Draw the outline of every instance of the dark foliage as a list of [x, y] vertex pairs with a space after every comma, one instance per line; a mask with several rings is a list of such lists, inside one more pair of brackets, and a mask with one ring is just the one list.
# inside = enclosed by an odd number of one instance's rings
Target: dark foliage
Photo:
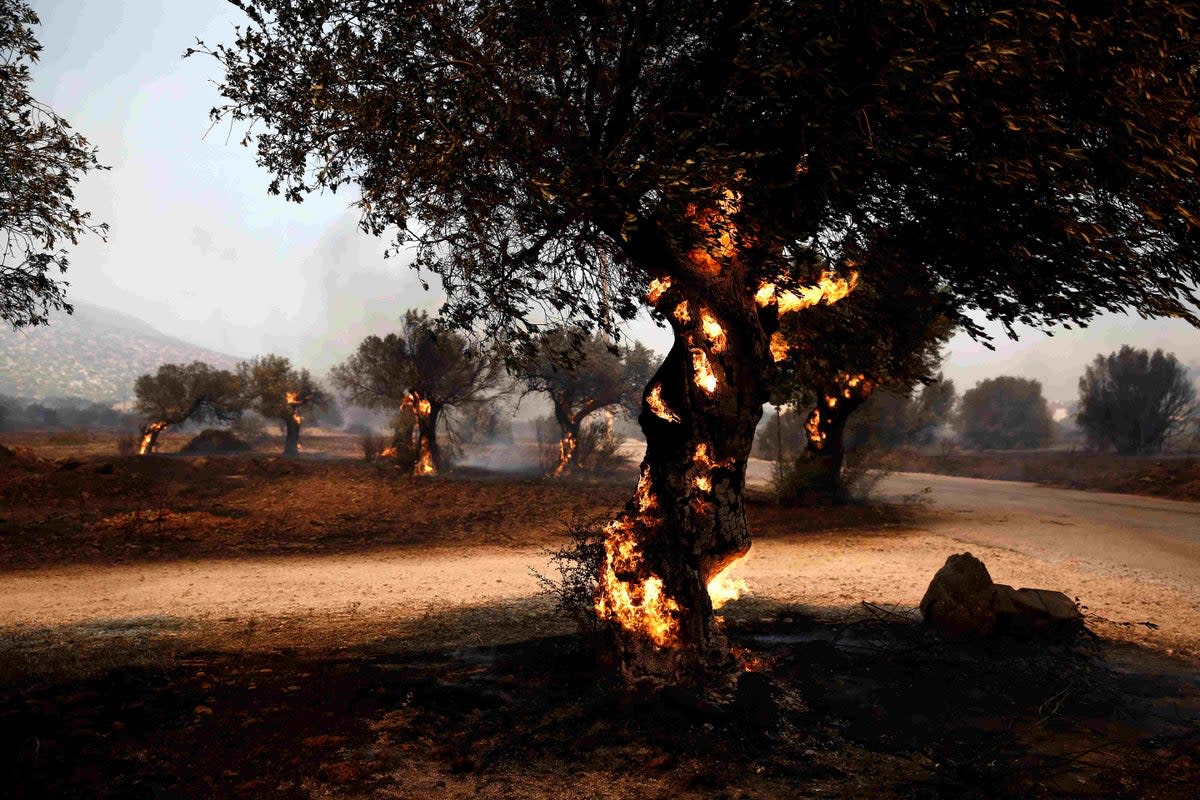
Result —
[[37, 62], [42, 48], [33, 34], [39, 18], [24, 0], [0, 0], [0, 242], [0, 319], [16, 328], [47, 323], [51, 310], [73, 310], [65, 296], [67, 284], [54, 276], [66, 272], [69, 262], [63, 243], [75, 244], [82, 235], [107, 233], [108, 225], [95, 222], [75, 205], [74, 186], [87, 171], [108, 169], [98, 163], [96, 149], [80, 134], [73, 132], [67, 121], [30, 95], [31, 65]]
[[1080, 402], [1077, 421], [1093, 445], [1115, 448], [1120, 454], [1146, 454], [1160, 452], [1170, 436], [1183, 430], [1196, 414], [1196, 391], [1189, 378], [1188, 370], [1179, 363], [1174, 354], [1166, 354], [1160, 349], [1151, 354], [1148, 350], [1125, 346], [1108, 356], [1098, 355], [1079, 380]]
[[962, 395], [959, 419], [959, 426], [963, 443], [969, 447], [980, 449], [1008, 449], [1041, 447], [1049, 443], [1052, 431], [1051, 417], [1039, 381], [1007, 376], [981, 381]]
[[118, 411], [108, 405], [80, 398], [54, 397], [34, 401], [30, 399], [0, 395], [0, 430], [41, 429], [102, 429], [109, 430], [127, 428], [134, 424], [135, 416]]

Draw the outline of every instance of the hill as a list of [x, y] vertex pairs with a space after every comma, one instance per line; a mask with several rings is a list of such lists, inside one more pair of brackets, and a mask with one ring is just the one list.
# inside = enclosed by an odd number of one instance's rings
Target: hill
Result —
[[116, 402], [132, 399], [133, 383], [137, 376], [153, 371], [163, 363], [183, 363], [200, 360], [221, 368], [231, 368], [239, 361], [236, 357], [199, 347], [162, 333], [135, 317], [109, 309], [77, 303], [73, 315], [58, 314], [48, 326], [18, 331], [0, 329], [0, 394], [28, 397], [74, 396], [100, 402]]

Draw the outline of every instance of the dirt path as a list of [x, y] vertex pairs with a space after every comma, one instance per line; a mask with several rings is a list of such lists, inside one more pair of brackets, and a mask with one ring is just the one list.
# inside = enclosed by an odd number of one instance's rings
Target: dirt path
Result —
[[[544, 552], [534, 548], [515, 550], [388, 551], [342, 556], [197, 561], [100, 568], [60, 568], [0, 575], [0, 619], [6, 627], [41, 628], [57, 626], [142, 624], [145, 619], [167, 619], [182, 624], [269, 627], [271, 620], [288, 619], [311, 629], [341, 630], [338, 636], [359, 639], [458, 608], [476, 610], [460, 634], [476, 642], [491, 636], [512, 637], [512, 624], [544, 626], [545, 604], [528, 603], [537, 588], [529, 567], [546, 568]], [[818, 614], [839, 615], [857, 610], [861, 601], [915, 608], [930, 577], [950, 553], [970, 549], [986, 561], [996, 581], [1058, 589], [1078, 597], [1098, 619], [1092, 623], [1104, 633], [1186, 656], [1200, 657], [1200, 597], [1165, 585], [1096, 569], [1088, 561], [1054, 559], [981, 543], [977, 526], [962, 539], [949, 524], [936, 521], [928, 530], [830, 533], [769, 539], [758, 544], [737, 571], [751, 586], [747, 597], [726, 609], [732, 616], [753, 617], [778, 604], [799, 605]], [[489, 617], [488, 606], [525, 606], [515, 622], [512, 615]], [[1157, 631], [1138, 623], [1155, 622]]]

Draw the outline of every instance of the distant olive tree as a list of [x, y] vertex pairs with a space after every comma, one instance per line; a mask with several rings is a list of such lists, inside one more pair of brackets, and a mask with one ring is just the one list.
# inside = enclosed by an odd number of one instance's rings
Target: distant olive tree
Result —
[[30, 66], [38, 60], [41, 47], [32, 30], [41, 20], [24, 0], [0, 0], [0, 319], [16, 328], [46, 324], [53, 309], [73, 310], [65, 298], [66, 283], [53, 278], [54, 271], [65, 273], [69, 264], [64, 242], [75, 244], [80, 236], [91, 233], [105, 235], [108, 225], [92, 222], [91, 215], [75, 206], [73, 185], [88, 171], [108, 169], [98, 163], [96, 149], [80, 134], [73, 132], [68, 122], [29, 94]]
[[1080, 403], [1076, 419], [1091, 444], [1104, 447], [1111, 446], [1120, 454], [1144, 454], [1160, 452], [1169, 437], [1185, 428], [1196, 410], [1196, 390], [1189, 380], [1188, 371], [1173, 354], [1165, 354], [1160, 348], [1152, 354], [1147, 350], [1125, 346], [1107, 356], [1098, 354], [1079, 381]]
[[1041, 447], [1050, 442], [1053, 427], [1051, 415], [1042, 393], [1040, 381], [1008, 376], [1002, 376], [980, 382], [963, 394], [958, 422], [963, 444], [978, 449], [1012, 449]]
[[302, 411], [310, 415], [328, 412], [332, 406], [332, 398], [307, 370], [294, 368], [288, 358], [271, 354], [238, 364], [238, 375], [243, 391], [243, 399], [247, 407], [268, 419], [277, 420], [283, 425], [285, 433], [284, 455], [297, 455], [300, 450], [299, 437], [304, 419]]
[[437, 436], [440, 418], [446, 409], [481, 402], [490, 390], [497, 388], [502, 377], [502, 367], [494, 355], [470, 347], [466, 339], [457, 332], [439, 329], [437, 322], [423, 312], [409, 310], [405, 315], [400, 332], [381, 337], [371, 335], [362, 341], [354, 355], [331, 370], [331, 379], [352, 403], [364, 407], [399, 411], [399, 419], [409, 421], [398, 430], [399, 437], [411, 437], [412, 441], [397, 443], [414, 447], [414, 474], [433, 474], [445, 468], [445, 458]]
[[534, 353], [521, 361], [515, 370], [527, 393], [544, 393], [552, 403], [553, 414], [560, 431], [559, 452], [553, 474], [562, 475], [582, 468], [581, 433], [585, 420], [596, 411], [608, 408], [640, 409], [644, 387], [655, 368], [651, 352], [639, 344], [627, 350], [613, 349], [602, 334], [585, 335], [580, 329], [554, 328], [543, 334]]
[[169, 427], [191, 420], [201, 422], [214, 421], [231, 422], [239, 416], [243, 407], [240, 380], [232, 371], [216, 369], [204, 362], [196, 361], [186, 365], [164, 364], [153, 374], [144, 374], [135, 381], [135, 409], [144, 421], [138, 453], [144, 455], [154, 452], [159, 434]]

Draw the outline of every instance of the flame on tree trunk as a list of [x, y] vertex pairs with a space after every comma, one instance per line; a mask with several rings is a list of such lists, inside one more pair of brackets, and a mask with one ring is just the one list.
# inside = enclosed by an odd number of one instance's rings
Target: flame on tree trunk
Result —
[[725, 204], [715, 210], [691, 215], [708, 238], [708, 246], [692, 250], [673, 275], [652, 280], [646, 297], [669, 320], [675, 337], [672, 348], [644, 392], [640, 422], [647, 444], [637, 491], [623, 513], [606, 528], [605, 553], [596, 594], [597, 615], [612, 623], [615, 653], [626, 679], [683, 682], [732, 667], [733, 660], [713, 609], [732, 595], [725, 570], [747, 553], [751, 545], [743, 503], [746, 466], [768, 391], [768, 379], [778, 348], [772, 346], [779, 314], [838, 300], [852, 289], [855, 281], [823, 276], [819, 285], [796, 291], [779, 291], [771, 284], [748, 288], [738, 256], [736, 232], [730, 220], [736, 211], [737, 195], [727, 191]]
[[151, 453], [157, 448], [157, 437], [169, 424], [164, 421], [156, 421], [142, 427], [141, 432], [141, 437], [139, 449], [139, 455], [146, 455]]
[[424, 476], [437, 474], [442, 465], [440, 450], [436, 437], [437, 424], [441, 409], [441, 405], [436, 405], [416, 392], [409, 392], [401, 407], [411, 410], [415, 420], [412, 431], [412, 440], [417, 452], [417, 456], [413, 469], [413, 475]]
[[841, 374], [832, 386], [826, 388], [817, 407], [811, 411], [806, 422], [806, 446], [797, 463], [797, 469], [806, 477], [809, 487], [819, 500], [842, 500], [841, 472], [845, 457], [844, 434], [846, 424], [852, 413], [868, 399], [875, 385], [862, 375]]
[[284, 417], [285, 429], [285, 440], [284, 455], [298, 455], [300, 451], [299, 437], [303, 420], [300, 409], [307, 400], [294, 392], [287, 392], [286, 399], [287, 412]]

